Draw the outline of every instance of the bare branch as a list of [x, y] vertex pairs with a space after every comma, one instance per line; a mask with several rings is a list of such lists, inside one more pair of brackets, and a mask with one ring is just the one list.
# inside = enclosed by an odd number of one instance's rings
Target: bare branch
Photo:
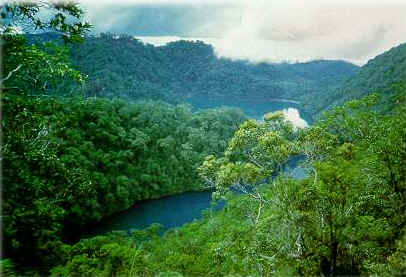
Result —
[[[258, 211], [255, 223], [255, 225], [258, 225], [261, 213], [262, 203], [264, 202], [260, 201], [259, 200], [259, 204]], [[263, 198], [261, 197], [260, 197], [261, 199]], [[259, 193], [258, 194], [259, 196]]]
[[22, 67], [22, 64], [21, 64], [17, 66], [18, 67], [8, 73], [7, 77], [6, 77], [0, 81], [0, 85], [1, 84], [5, 81], [9, 79], [12, 75]]

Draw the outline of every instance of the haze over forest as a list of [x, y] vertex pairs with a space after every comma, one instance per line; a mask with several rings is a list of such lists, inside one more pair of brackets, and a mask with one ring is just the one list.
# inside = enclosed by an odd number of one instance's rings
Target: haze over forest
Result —
[[107, 32], [124, 33], [144, 38], [147, 43], [159, 44], [180, 39], [198, 39], [213, 45], [217, 54], [222, 57], [228, 57], [234, 59], [247, 59], [254, 62], [284, 62], [301, 62], [320, 59], [345, 60], [362, 66], [370, 59], [390, 48], [404, 42], [402, 31], [406, 29], [404, 17], [406, 10], [406, 4], [400, 0], [378, 1], [338, 1], [321, 1], [317, 0], [305, 1], [290, 0], [286, 1], [206, 1], [202, 0], [194, 1], [181, 0], [177, 1], [137, 1], [120, 1], [114, 4], [108, 1], [84, 3], [88, 18], [95, 26], [93, 33]]

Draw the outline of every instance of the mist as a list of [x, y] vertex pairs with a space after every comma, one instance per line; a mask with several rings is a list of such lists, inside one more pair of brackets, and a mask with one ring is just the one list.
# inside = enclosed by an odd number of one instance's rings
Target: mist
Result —
[[385, 50], [404, 42], [403, 32], [406, 28], [406, 21], [403, 16], [406, 12], [406, 4], [401, 1], [388, 1], [384, 3], [376, 1], [331, 1], [327, 3], [320, 1], [267, 1], [261, 0], [256, 2], [237, 1], [124, 1], [113, 4], [107, 1], [97, 2], [87, 1], [82, 2], [87, 12], [87, 17], [95, 26], [94, 33], [105, 32], [125, 33], [139, 37], [149, 43], [160, 45], [177, 38], [193, 40], [198, 39], [213, 45], [218, 56], [234, 59], [244, 59], [254, 62], [303, 62], [320, 59], [344, 60], [361, 65]]

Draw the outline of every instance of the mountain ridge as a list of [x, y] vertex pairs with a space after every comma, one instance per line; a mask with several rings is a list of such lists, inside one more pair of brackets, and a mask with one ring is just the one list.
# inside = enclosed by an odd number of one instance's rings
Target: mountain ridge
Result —
[[[307, 111], [311, 111], [312, 106], [305, 103], [311, 102], [314, 91], [323, 91], [332, 86], [337, 86], [341, 82], [357, 72], [360, 67], [344, 61], [328, 60], [319, 60], [303, 63], [253, 63], [246, 60], [234, 60], [217, 57], [212, 46], [201, 41], [188, 41], [182, 40], [168, 43], [163, 46], [153, 46], [127, 35], [102, 34], [96, 37], [87, 37], [83, 43], [71, 48], [71, 54], [75, 67], [90, 77], [85, 88], [85, 95], [90, 96], [114, 98], [118, 97], [132, 99], [146, 99], [163, 100], [169, 102], [194, 102], [194, 97], [202, 101], [206, 99], [227, 98], [242, 101], [253, 99], [260, 101], [272, 101], [272, 99], [285, 99], [302, 103]], [[31, 37], [31, 41], [40, 41], [49, 38], [55, 39], [55, 35], [45, 34], [41, 36]]]
[[[200, 41], [191, 41], [181, 40], [168, 43], [162, 46], [154, 46], [128, 35], [101, 34], [97, 36], [86, 37], [83, 43], [70, 48], [73, 64], [81, 71], [90, 76], [85, 88], [85, 95], [90, 96], [113, 98], [117, 97], [133, 100], [144, 99], [161, 100], [172, 103], [188, 102], [195, 106], [204, 106], [204, 101], [213, 101], [218, 99], [220, 103], [246, 101], [270, 102], [280, 99], [298, 102], [299, 108], [314, 118], [318, 118], [324, 110], [328, 110], [349, 100], [359, 98], [373, 92], [379, 91], [386, 97], [395, 93], [391, 85], [406, 79], [406, 42], [390, 49], [370, 60], [361, 67], [342, 60], [318, 60], [296, 63], [254, 63], [247, 60], [233, 60], [216, 56], [213, 46]], [[57, 39], [57, 34], [29, 35], [29, 41], [38, 42]]]

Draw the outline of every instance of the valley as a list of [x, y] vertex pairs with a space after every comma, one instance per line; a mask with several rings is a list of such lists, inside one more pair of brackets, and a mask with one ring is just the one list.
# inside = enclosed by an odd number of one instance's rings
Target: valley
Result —
[[[178, 40], [161, 45], [146, 44], [129, 33], [94, 32], [80, 3], [51, 3], [44, 6], [36, 3], [10, 2], [1, 7], [4, 24], [1, 34], [3, 76], [1, 80], [2, 122], [2, 209], [1, 213], [2, 239], [1, 274], [5, 276], [107, 276], [403, 276], [406, 271], [406, 44], [394, 45], [361, 67], [342, 60], [315, 59], [308, 62], [259, 62], [218, 57], [212, 45], [202, 41]], [[166, 10], [173, 3], [158, 8]], [[42, 17], [43, 8], [49, 17]]]

